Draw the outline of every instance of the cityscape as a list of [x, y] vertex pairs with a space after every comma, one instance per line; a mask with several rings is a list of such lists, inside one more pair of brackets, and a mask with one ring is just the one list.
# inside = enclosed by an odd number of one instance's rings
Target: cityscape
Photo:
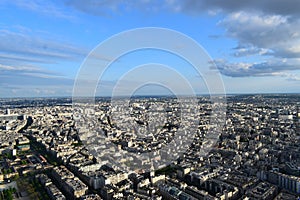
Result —
[[[260, 94], [255, 95], [232, 95], [227, 97], [226, 119], [216, 142], [207, 154], [200, 154], [201, 149], [212, 125], [209, 120], [212, 108], [209, 96], [197, 96], [196, 118], [198, 123], [194, 139], [182, 155], [173, 155], [174, 160], [168, 164], [154, 168], [148, 163], [143, 160], [144, 169], [133, 156], [128, 158], [116, 157], [118, 164], [112, 165], [111, 161], [105, 159], [101, 154], [110, 155], [105, 149], [98, 152], [98, 157], [91, 153], [90, 143], [84, 142], [80, 139], [81, 132], [77, 126], [72, 106], [72, 99], [68, 98], [12, 99], [1, 99], [0, 105], [1, 109], [1, 171], [0, 175], [1, 187], [7, 188], [1, 192], [1, 199], [141, 199], [277, 199], [299, 199], [300, 191], [300, 137], [299, 133], [300, 115], [300, 96], [296, 94]], [[166, 116], [162, 126], [158, 127], [158, 131], [151, 131], [151, 135], [141, 133], [137, 136], [129, 127], [121, 128], [117, 126], [112, 118], [112, 110], [116, 109], [117, 105], [112, 105], [109, 98], [96, 98], [95, 118], [98, 122], [103, 138], [107, 138], [117, 148], [136, 153], [156, 150], [172, 140], [177, 129], [183, 124], [177, 113], [181, 111], [175, 97], [132, 97], [130, 103], [132, 120], [142, 127], [147, 127], [146, 116], [155, 115], [152, 106]], [[131, 162], [136, 169], [121, 168], [121, 163]], [[186, 100], [186, 105], [191, 101]]]
[[300, 0], [68, 0], [0, 0], [0, 200], [300, 200]]

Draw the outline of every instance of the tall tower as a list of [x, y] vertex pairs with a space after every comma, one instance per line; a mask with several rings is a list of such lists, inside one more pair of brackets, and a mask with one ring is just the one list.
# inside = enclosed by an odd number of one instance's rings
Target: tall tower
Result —
[[6, 109], [6, 115], [10, 115], [10, 109]]

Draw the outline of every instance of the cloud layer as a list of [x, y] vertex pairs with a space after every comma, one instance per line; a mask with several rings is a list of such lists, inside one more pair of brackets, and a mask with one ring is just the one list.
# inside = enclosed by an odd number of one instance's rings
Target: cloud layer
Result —
[[[73, 80], [69, 79], [67, 74], [61, 73], [51, 69], [51, 66], [55, 66], [64, 63], [75, 61], [80, 62], [88, 52], [86, 49], [63, 41], [63, 42], [51, 37], [33, 31], [28, 28], [20, 26], [16, 27], [15, 26], [5, 27], [1, 26], [0, 31], [0, 96], [13, 96], [14, 94], [17, 96], [40, 95], [66, 95], [67, 89], [70, 96], [73, 83]], [[60, 71], [66, 70], [65, 68]]]
[[53, 40], [50, 38], [46, 39], [39, 36], [35, 34], [23, 33], [9, 30], [5, 29], [0, 29], [0, 50], [1, 54], [0, 59], [0, 63], [12, 64], [13, 63], [22, 63], [26, 62], [31, 63], [54, 63], [58, 60], [71, 60], [78, 59], [78, 57], [83, 57], [86, 55], [87, 51], [81, 47], [78, 47], [74, 45], [68, 44], [64, 42], [60, 42]]
[[[278, 72], [288, 71], [291, 73], [295, 70], [300, 70], [298, 58], [300, 58], [300, 1], [288, 0], [255, 0], [249, 1], [225, 0], [212, 0], [208, 1], [202, 0], [178, 0], [150, 1], [146, 0], [140, 1], [127, 1], [115, 0], [111, 1], [81, 0], [76, 0], [72, 1], [65, 1], [67, 5], [86, 13], [94, 15], [108, 15], [136, 10], [152, 12], [165, 12], [182, 13], [194, 15], [201, 14], [216, 14], [220, 13], [225, 16], [217, 25], [221, 27], [225, 30], [225, 36], [236, 41], [238, 45], [230, 48], [226, 47], [230, 53], [227, 55], [245, 60], [238, 63], [218, 62], [219, 68], [224, 75], [233, 77], [256, 76], [272, 76]], [[252, 56], [259, 56], [260, 62], [252, 63], [246, 60]]]
[[[300, 81], [298, 74], [300, 74], [300, 1], [290, 0], [254, 0], [250, 1], [228, 0], [144, 0], [137, 1], [131, 0], [68, 0], [48, 2], [41, 0], [33, 0], [29, 1], [19, 0], [12, 1], [2, 0], [0, 6], [8, 5], [15, 8], [29, 12], [46, 19], [53, 18], [73, 23], [78, 19], [76, 14], [85, 13], [80, 15], [94, 20], [100, 17], [122, 17], [127, 14], [146, 13], [151, 16], [158, 13], [167, 13], [173, 16], [189, 15], [199, 17], [208, 16], [212, 18], [217, 16], [220, 20], [215, 26], [223, 30], [209, 39], [219, 41], [225, 38], [231, 41], [232, 46], [220, 46], [227, 53], [214, 59], [218, 68], [223, 75], [230, 77], [268, 77], [272, 76], [281, 77], [290, 81]], [[88, 52], [86, 48], [65, 41], [61, 41], [55, 36], [48, 35], [19, 25], [6, 26], [0, 23], [0, 87], [0, 93], [4, 92], [9, 89], [16, 91], [23, 90], [33, 90], [38, 94], [46, 93], [53, 94], [61, 89], [70, 93], [73, 81], [62, 74], [52, 71], [51, 66], [63, 66], [67, 62], [81, 62]], [[94, 55], [94, 58], [107, 62], [112, 60], [101, 55]], [[219, 44], [228, 44], [223, 41]], [[182, 23], [178, 25], [185, 27]]]
[[250, 1], [222, 0], [209, 0], [211, 1], [203, 0], [140, 0], [142, 1], [129, 0], [125, 1], [121, 0], [65, 0], [66, 5], [70, 6], [83, 12], [90, 14], [99, 15], [122, 12], [130, 11], [138, 9], [144, 11], [161, 11], [163, 10], [173, 12], [181, 12], [193, 14], [197, 14], [209, 12], [220, 12], [231, 13], [240, 11], [259, 12], [272, 15], [279, 15], [295, 17], [299, 17], [299, 12], [300, 2], [293, 0], [254, 0]]

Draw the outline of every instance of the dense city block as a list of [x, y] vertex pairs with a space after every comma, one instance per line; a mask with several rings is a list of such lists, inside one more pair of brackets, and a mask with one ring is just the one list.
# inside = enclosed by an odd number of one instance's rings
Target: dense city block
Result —
[[[215, 200], [220, 199], [236, 200], [240, 199], [251, 200], [260, 199], [264, 200], [299, 199], [300, 189], [300, 95], [292, 94], [268, 95], [232, 95], [214, 103], [209, 96], [198, 96], [195, 103], [188, 97], [181, 98], [171, 97], [135, 97], [127, 101], [121, 98], [113, 101], [109, 98], [96, 98], [91, 112], [82, 111], [81, 117], [74, 113], [74, 106], [70, 98], [0, 99], [0, 199], [143, 199], [186, 199]], [[218, 110], [219, 103], [224, 109]]]

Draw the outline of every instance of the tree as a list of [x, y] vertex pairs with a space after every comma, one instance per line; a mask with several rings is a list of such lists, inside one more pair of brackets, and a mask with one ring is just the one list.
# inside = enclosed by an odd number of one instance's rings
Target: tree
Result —
[[17, 192], [16, 188], [12, 188], [12, 192], [15, 193]]
[[11, 189], [12, 188], [3, 190], [3, 193], [4, 199], [9, 200], [13, 200], [13, 191], [12, 193]]

